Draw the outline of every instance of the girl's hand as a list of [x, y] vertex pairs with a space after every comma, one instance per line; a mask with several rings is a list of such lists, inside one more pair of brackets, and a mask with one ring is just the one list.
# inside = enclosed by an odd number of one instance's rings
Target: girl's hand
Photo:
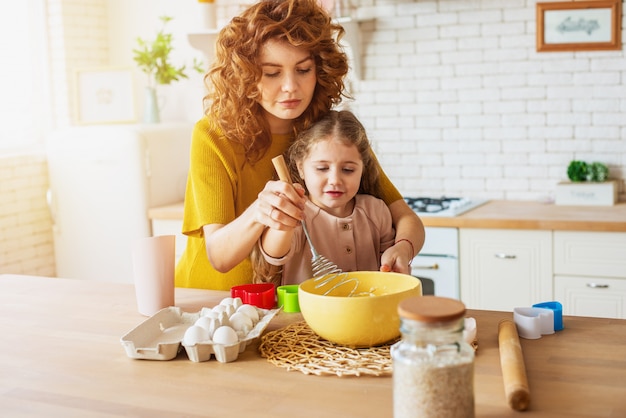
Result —
[[406, 240], [397, 240], [395, 244], [387, 249], [381, 256], [381, 263], [380, 272], [394, 272], [406, 274], [410, 274], [411, 272], [410, 264], [413, 258], [413, 248], [411, 243]]
[[256, 203], [255, 214], [255, 218], [257, 222], [271, 228], [279, 230], [287, 230], [292, 229], [299, 224], [304, 215], [304, 190], [301, 185], [297, 184], [291, 185], [282, 181], [269, 181], [264, 188], [259, 194]]

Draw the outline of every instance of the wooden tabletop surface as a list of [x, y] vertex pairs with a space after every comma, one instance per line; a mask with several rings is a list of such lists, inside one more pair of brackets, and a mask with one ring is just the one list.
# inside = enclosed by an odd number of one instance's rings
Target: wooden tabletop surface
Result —
[[[439, 227], [507, 229], [560, 230], [589, 231], [626, 232], [626, 202], [622, 202], [612, 206], [567, 206], [541, 202], [529, 201], [493, 200], [470, 211], [455, 217], [421, 216], [424, 226]], [[182, 220], [184, 204], [180, 203], [149, 209], [149, 219], [172, 220]]]
[[493, 200], [466, 213], [452, 218], [430, 217], [421, 217], [426, 226], [435, 226], [465, 228], [514, 229], [549, 230], [600, 231], [614, 232], [618, 231], [626, 232], [626, 203], [622, 202], [612, 206], [569, 206], [538, 202], [526, 201]]
[[[9, 275], [0, 275], [0, 415], [10, 417], [277, 417], [392, 417], [392, 377], [347, 377], [306, 375], [274, 366], [259, 355], [256, 344], [252, 344], [233, 363], [220, 363], [214, 359], [201, 363], [189, 362], [184, 351], [172, 361], [133, 360], [127, 357], [119, 339], [146, 318], [137, 313], [133, 286], [128, 284]], [[521, 340], [531, 392], [530, 409], [523, 413], [513, 411], [506, 405], [499, 361], [497, 331], [499, 320], [512, 317], [511, 312], [467, 311], [477, 322], [479, 347], [476, 358], [475, 385], [476, 417], [626, 417], [626, 320], [573, 317], [564, 317], [564, 331], [535, 340]], [[177, 288], [176, 305], [191, 313], [218, 303], [228, 293]], [[279, 313], [267, 329], [276, 329], [301, 318], [300, 314]]]

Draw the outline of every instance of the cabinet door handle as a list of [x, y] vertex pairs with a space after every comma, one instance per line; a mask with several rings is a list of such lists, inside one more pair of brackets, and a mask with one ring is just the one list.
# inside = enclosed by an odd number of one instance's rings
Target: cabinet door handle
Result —
[[587, 283], [586, 286], [590, 288], [600, 288], [604, 289], [605, 288], [609, 288], [609, 285], [607, 284], [589, 283]]
[[421, 270], [437, 270], [439, 269], [439, 265], [436, 263], [435, 263], [431, 265], [411, 265], [412, 269]]
[[516, 257], [516, 255], [501, 253], [498, 253], [494, 254], [495, 257], [501, 259], [515, 259]]

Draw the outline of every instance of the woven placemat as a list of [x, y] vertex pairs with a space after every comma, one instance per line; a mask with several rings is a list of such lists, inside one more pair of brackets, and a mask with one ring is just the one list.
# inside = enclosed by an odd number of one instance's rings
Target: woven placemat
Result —
[[301, 321], [289, 325], [283, 328], [269, 332], [262, 336], [258, 351], [271, 363], [290, 371], [297, 370], [305, 374], [348, 376], [360, 376], [364, 375], [377, 376], [391, 375], [392, 371], [392, 361], [390, 355], [390, 347], [395, 341], [381, 346], [359, 349], [351, 348], [335, 344], [320, 337], [312, 331], [305, 321]]
[[[376, 347], [355, 349], [332, 343], [320, 337], [312, 331], [305, 321], [300, 321], [274, 331], [269, 332], [262, 336], [259, 348], [260, 354], [273, 364], [291, 371], [296, 370], [306, 374], [322, 375], [355, 376], [367, 375], [372, 376], [379, 376], [392, 375], [392, 362], [390, 354], [390, 347], [398, 340]], [[471, 344], [474, 350], [478, 350], [478, 342], [476, 338]]]

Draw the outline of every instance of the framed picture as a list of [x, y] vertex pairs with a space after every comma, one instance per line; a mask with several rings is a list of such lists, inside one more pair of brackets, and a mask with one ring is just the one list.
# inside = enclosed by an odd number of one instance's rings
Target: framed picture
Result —
[[82, 69], [76, 71], [76, 123], [81, 124], [128, 123], [136, 122], [134, 95], [133, 74], [130, 69]]
[[621, 50], [621, 6], [622, 0], [596, 0], [594, 1], [573, 1], [540, 3], [536, 3], [537, 25], [537, 52], [561, 51]]

